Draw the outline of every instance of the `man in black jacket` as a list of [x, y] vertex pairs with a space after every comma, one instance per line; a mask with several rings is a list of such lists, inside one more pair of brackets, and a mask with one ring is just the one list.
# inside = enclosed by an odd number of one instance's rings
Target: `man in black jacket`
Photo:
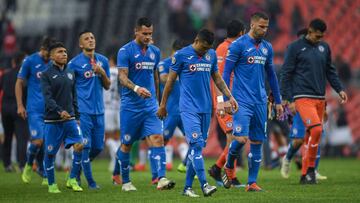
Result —
[[320, 19], [315, 19], [310, 22], [307, 34], [289, 45], [285, 56], [285, 60], [281, 72], [281, 92], [283, 99], [283, 103], [285, 104], [294, 99], [296, 109], [299, 113], [308, 133], [304, 140], [306, 149], [305, 155], [303, 158], [302, 176], [300, 180], [300, 184], [316, 184], [315, 171], [315, 162], [319, 143], [322, 131], [322, 124], [325, 107], [325, 96], [326, 80], [328, 80], [333, 89], [338, 93], [341, 99], [341, 103], [347, 102], [347, 95], [344, 91], [343, 87], [336, 72], [336, 68], [332, 65], [331, 56], [331, 51], [329, 45], [325, 42], [322, 39], [326, 30], [326, 25], [324, 21]]
[[[15, 94], [15, 85], [17, 77], [18, 72], [20, 68], [21, 63], [25, 56], [24, 53], [19, 52], [13, 57], [12, 61], [12, 68], [5, 72], [0, 83], [0, 90], [3, 89], [2, 109], [1, 113], [5, 136], [3, 152], [4, 153], [3, 160], [5, 171], [10, 172], [14, 171], [14, 169], [11, 165], [11, 150], [13, 134], [15, 134], [17, 142], [17, 159], [19, 167], [21, 170], [24, 168], [26, 161], [26, 154], [27, 144], [29, 137], [29, 131], [27, 121], [23, 119], [17, 114], [17, 110]], [[25, 97], [22, 98], [25, 100]]]
[[83, 141], [81, 131], [79, 125], [79, 116], [75, 83], [75, 73], [66, 67], [67, 59], [67, 52], [63, 44], [59, 42], [57, 42], [49, 46], [50, 57], [52, 60], [52, 64], [49, 64], [49, 68], [41, 75], [41, 87], [45, 102], [45, 113], [44, 117], [45, 123], [45, 157], [44, 159], [46, 171], [48, 177], [49, 193], [61, 193], [55, 182], [54, 167], [54, 162], [55, 156], [62, 142], [64, 142], [65, 148], [70, 148], [72, 145], [74, 149], [73, 160], [73, 167], [71, 170], [70, 177], [65, 185], [77, 192], [81, 192], [82, 188], [78, 184], [75, 177], [79, 172], [81, 164], [81, 160], [83, 145]]

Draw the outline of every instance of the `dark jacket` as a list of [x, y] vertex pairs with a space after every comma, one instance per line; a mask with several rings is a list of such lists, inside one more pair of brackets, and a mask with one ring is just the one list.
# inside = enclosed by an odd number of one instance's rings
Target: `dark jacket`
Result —
[[331, 57], [331, 51], [329, 45], [323, 41], [317, 44], [311, 44], [304, 36], [289, 45], [285, 55], [284, 63], [281, 69], [281, 95], [284, 100], [288, 100], [300, 98], [310, 98], [325, 99], [326, 78], [334, 90], [338, 93], [344, 89], [341, 84], [335, 68], [332, 64]]
[[59, 114], [63, 111], [67, 111], [72, 117], [71, 119], [79, 120], [79, 116], [77, 100], [77, 96], [75, 84], [75, 76], [74, 72], [66, 67], [62, 70], [57, 66], [53, 64], [50, 64], [48, 69], [42, 73], [41, 78], [41, 87], [45, 102], [45, 114], [44, 116], [45, 122], [59, 122], [63, 121]]

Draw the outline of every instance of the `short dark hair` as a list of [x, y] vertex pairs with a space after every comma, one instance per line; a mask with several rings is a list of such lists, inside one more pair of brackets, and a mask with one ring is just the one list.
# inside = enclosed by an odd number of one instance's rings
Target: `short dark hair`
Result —
[[302, 28], [304, 29], [299, 30], [296, 35], [298, 36], [296, 37], [299, 37], [307, 34], [308, 30], [307, 28]]
[[202, 29], [198, 32], [197, 37], [198, 39], [202, 41], [204, 41], [211, 45], [213, 44], [214, 40], [214, 33], [207, 29]]
[[172, 49], [175, 51], [182, 49], [185, 45], [184, 41], [180, 39], [176, 39], [173, 43], [172, 45]]
[[45, 36], [44, 36], [41, 41], [41, 48], [47, 50], [48, 50], [49, 46], [56, 41], [53, 37]]
[[316, 31], [325, 32], [327, 28], [327, 26], [325, 22], [326, 21], [321, 20], [323, 19], [315, 18], [317, 19], [314, 19], [310, 22], [309, 27], [315, 30]]
[[48, 51], [50, 52], [54, 49], [62, 47], [63, 48], [65, 48], [64, 44], [61, 42], [58, 41], [53, 43], [49, 46]]
[[82, 35], [86, 33], [92, 33], [90, 30], [86, 29], [82, 31], [81, 31], [78, 36], [80, 39], [81, 35]]
[[150, 27], [152, 26], [152, 22], [149, 18], [145, 17], [143, 17], [139, 18], [136, 22], [136, 27], [147, 26], [145, 27]]
[[256, 12], [252, 14], [251, 17], [251, 21], [256, 20], [262, 19], [269, 20], [269, 19], [268, 15], [263, 12]]
[[229, 38], [233, 38], [239, 35], [240, 32], [245, 31], [245, 26], [241, 21], [237, 20], [231, 20], [227, 25], [227, 37]]
[[24, 52], [20, 51], [18, 52], [17, 52], [13, 55], [12, 60], [15, 64], [15, 66], [18, 66], [16, 67], [20, 66], [20, 65], [25, 57], [26, 57], [26, 54]]

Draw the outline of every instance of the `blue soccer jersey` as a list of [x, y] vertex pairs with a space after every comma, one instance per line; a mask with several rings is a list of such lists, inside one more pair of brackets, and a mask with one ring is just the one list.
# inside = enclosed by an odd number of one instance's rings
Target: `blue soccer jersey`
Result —
[[229, 80], [226, 78], [230, 78], [229, 74], [234, 70], [234, 78], [232, 92], [235, 99], [242, 102], [253, 104], [263, 104], [267, 102], [267, 97], [265, 87], [265, 70], [270, 84], [270, 86], [277, 104], [281, 103], [278, 84], [273, 64], [273, 52], [272, 45], [265, 40], [257, 41], [253, 39], [247, 34], [235, 40], [230, 46], [227, 55], [224, 73], [223, 75], [226, 83], [229, 84]]
[[211, 49], [205, 54], [203, 56], [199, 56], [195, 51], [191, 44], [178, 51], [177, 51], [172, 59], [171, 69], [176, 72], [179, 76], [180, 86], [180, 97], [179, 106], [180, 112], [207, 113], [211, 113], [212, 109], [212, 104], [210, 86], [210, 80], [211, 74], [218, 71], [217, 63], [217, 59], [216, 55], [215, 50]]
[[[79, 113], [85, 113], [95, 115], [104, 114], [103, 89], [102, 80], [101, 75], [93, 73], [92, 63], [90, 58], [82, 53], [81, 53], [75, 57], [68, 63], [68, 67], [73, 70], [74, 70], [76, 79], [76, 84], [78, 99]], [[95, 52], [94, 58], [95, 60], [94, 62], [105, 70], [107, 76], [110, 77], [110, 73], [108, 59], [104, 56]]]
[[125, 45], [119, 49], [117, 57], [117, 67], [120, 69], [128, 69], [128, 77], [133, 83], [150, 91], [152, 97], [144, 99], [139, 96], [132, 90], [122, 86], [121, 95], [121, 103], [120, 108], [126, 110], [130, 111], [139, 112], [145, 110], [157, 109], [158, 107], [156, 97], [154, 77], [154, 71], [158, 65], [160, 58], [160, 51], [157, 47], [153, 45], [149, 45], [146, 50], [143, 50], [142, 47], [133, 40]]
[[[174, 84], [170, 95], [169, 96], [166, 109], [167, 109], [169, 115], [178, 115], [180, 114], [179, 109], [180, 90], [180, 88], [179, 80], [177, 77], [177, 79]], [[169, 57], [160, 62], [158, 66], [160, 76], [165, 74], [169, 74], [169, 70], [171, 65], [171, 58]]]
[[17, 77], [22, 79], [27, 80], [27, 101], [26, 108], [28, 113], [38, 113], [43, 114], [44, 112], [44, 100], [41, 89], [40, 83], [40, 79], [41, 73], [45, 71], [48, 67], [46, 62], [44, 60], [40, 55], [39, 52], [37, 52], [25, 58], [22, 65]]

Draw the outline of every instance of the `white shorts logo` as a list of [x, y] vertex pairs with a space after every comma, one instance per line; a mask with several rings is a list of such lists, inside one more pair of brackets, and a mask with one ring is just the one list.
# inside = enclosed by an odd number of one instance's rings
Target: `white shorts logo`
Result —
[[71, 73], [67, 73], [68, 78], [71, 80], [73, 80], [73, 75]]
[[318, 48], [320, 52], [324, 52], [325, 48], [321, 45], [319, 45]]
[[237, 132], [241, 132], [242, 129], [241, 126], [236, 126], [235, 131]]
[[153, 60], [155, 59], [155, 54], [154, 53], [150, 53], [150, 59]]
[[192, 137], [195, 139], [199, 138], [198, 137], [198, 135], [195, 131], [193, 134], [192, 132]]
[[51, 145], [50, 144], [47, 148], [49, 152], [53, 150], [53, 146]]
[[36, 136], [37, 134], [37, 130], [31, 130], [31, 134], [32, 136]]
[[124, 137], [125, 141], [130, 141], [131, 137], [129, 134], [125, 134]]

